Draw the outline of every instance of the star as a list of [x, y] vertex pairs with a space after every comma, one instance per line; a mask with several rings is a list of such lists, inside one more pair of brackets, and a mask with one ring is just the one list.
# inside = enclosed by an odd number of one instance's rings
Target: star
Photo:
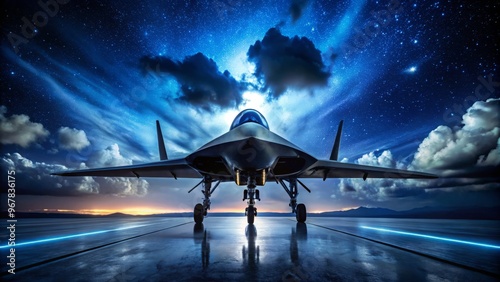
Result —
[[410, 74], [412, 74], [416, 72], [417, 71], [417, 67], [415, 66], [411, 66], [409, 67], [402, 72], [404, 72]]
[[[331, 145], [340, 118], [346, 120], [341, 153], [352, 162], [378, 148], [392, 148], [393, 157], [408, 166], [419, 145], [408, 140], [424, 140], [432, 130], [441, 125], [451, 128], [460, 121], [467, 108], [457, 110], [449, 105], [464, 104], [460, 94], [474, 91], [481, 82], [476, 78], [481, 75], [490, 86], [489, 74], [497, 73], [498, 46], [490, 44], [495, 32], [495, 14], [486, 8], [474, 7], [467, 17], [451, 17], [472, 6], [465, 4], [445, 4], [435, 0], [429, 5], [391, 3], [391, 9], [387, 11], [389, 0], [374, 5], [368, 1], [318, 1], [313, 5], [304, 5], [296, 15], [290, 14], [290, 1], [213, 1], [215, 5], [203, 5], [193, 1], [164, 1], [153, 0], [141, 5], [102, 5], [92, 2], [78, 5], [85, 9], [72, 9], [63, 5], [44, 27], [30, 23], [34, 12], [17, 1], [6, 1], [8, 16], [2, 29], [17, 35], [3, 41], [0, 55], [5, 63], [2, 80], [7, 82], [8, 97], [0, 103], [0, 123], [11, 126], [9, 121], [23, 118], [22, 131], [39, 137], [26, 147], [17, 144], [1, 144], [0, 155], [17, 153], [38, 167], [29, 169], [35, 175], [44, 175], [58, 164], [77, 169], [81, 162], [92, 163], [100, 151], [103, 158], [116, 151], [104, 149], [117, 143], [116, 160], [137, 163], [157, 160], [156, 139], [136, 132], [154, 132], [154, 120], [160, 120], [169, 133], [166, 139], [174, 157], [183, 157], [214, 137], [224, 134], [239, 110], [252, 107], [263, 112], [274, 132], [287, 138], [317, 157], [324, 156]], [[66, 128], [85, 133], [91, 144], [86, 151], [67, 152], [59, 148], [59, 128]], [[186, 198], [172, 197], [163, 202], [152, 192], [141, 199], [145, 205], [163, 208], [177, 205]], [[45, 178], [39, 185], [47, 188], [46, 194], [73, 193], [74, 186], [53, 190], [62, 179]], [[150, 64], [151, 72], [143, 73], [142, 57], [157, 57], [164, 65]], [[100, 186], [100, 191], [117, 191], [130, 184], [129, 180]], [[269, 29], [278, 27], [282, 35], [268, 38], [281, 38], [290, 44], [264, 39]], [[378, 204], [403, 208], [404, 203], [388, 198]], [[316, 206], [329, 210], [332, 204], [325, 200]], [[408, 208], [418, 207], [424, 202], [412, 199]], [[48, 204], [33, 200], [29, 207], [43, 207]], [[479, 94], [486, 96], [492, 88], [484, 85]], [[85, 198], [74, 197], [80, 206], [87, 206]], [[330, 199], [330, 194], [317, 191], [318, 198]], [[310, 69], [311, 65], [323, 75], [318, 79]], [[262, 201], [262, 210], [275, 208]], [[473, 41], [462, 35], [473, 31]], [[137, 193], [146, 189], [137, 181]], [[79, 156], [73, 161], [68, 161], [68, 154]], [[287, 211], [288, 200], [285, 195], [283, 211]], [[485, 196], [480, 204], [496, 198]], [[215, 206], [221, 208], [233, 207], [228, 203]], [[296, 87], [312, 81], [309, 88]], [[159, 184], [150, 182], [151, 192]], [[492, 152], [498, 144], [492, 141]], [[40, 16], [36, 19], [40, 24], [44, 19]], [[384, 124], [383, 130], [374, 124]], [[292, 16], [301, 18], [294, 23]], [[405, 140], [393, 136], [407, 136]], [[282, 65], [299, 66], [286, 68]]]

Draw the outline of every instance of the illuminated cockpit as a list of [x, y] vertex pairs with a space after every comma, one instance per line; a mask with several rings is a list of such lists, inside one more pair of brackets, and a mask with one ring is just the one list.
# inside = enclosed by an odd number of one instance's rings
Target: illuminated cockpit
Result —
[[259, 124], [263, 126], [268, 129], [269, 129], [268, 123], [267, 122], [263, 115], [257, 111], [252, 109], [248, 109], [239, 113], [234, 120], [230, 128], [230, 130], [231, 130], [245, 123], [250, 122], [254, 122]]

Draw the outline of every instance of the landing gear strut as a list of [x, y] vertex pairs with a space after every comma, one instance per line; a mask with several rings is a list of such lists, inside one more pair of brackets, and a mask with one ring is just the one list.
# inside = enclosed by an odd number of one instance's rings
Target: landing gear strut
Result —
[[257, 209], [255, 206], [255, 199], [256, 199], [260, 201], [259, 189], [255, 189], [256, 185], [256, 180], [255, 176], [249, 176], [248, 179], [247, 189], [244, 190], [243, 201], [247, 199], [248, 206], [245, 210], [245, 215], [247, 216], [247, 220], [248, 224], [253, 224], [254, 222], [254, 217], [257, 216]]
[[193, 213], [194, 221], [198, 224], [202, 223], [204, 218], [207, 214], [207, 211], [210, 210], [210, 197], [215, 190], [221, 182], [220, 179], [212, 189], [212, 182], [217, 181], [208, 176], [204, 176], [203, 180], [190, 190], [188, 194], [201, 184], [203, 187], [202, 192], [204, 195], [203, 204], [199, 203], [195, 205]]
[[[292, 209], [292, 213], [296, 213], [296, 218], [298, 222], [303, 223], [306, 221], [307, 214], [306, 212], [306, 208], [304, 204], [297, 204], [297, 199], [298, 191], [297, 182], [299, 182], [309, 193], [310, 191], [303, 183], [299, 181], [295, 178], [291, 178], [289, 179], [279, 179], [279, 182], [290, 197], [290, 201], [289, 205]], [[288, 187], [285, 183], [284, 180], [288, 182], [289, 183]]]

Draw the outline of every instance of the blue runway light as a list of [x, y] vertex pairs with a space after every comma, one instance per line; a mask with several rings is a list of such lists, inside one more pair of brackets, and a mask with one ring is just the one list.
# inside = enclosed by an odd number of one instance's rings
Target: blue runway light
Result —
[[135, 228], [146, 226], [147, 225], [135, 225], [133, 226], [124, 227], [113, 229], [96, 231], [92, 232], [82, 233], [64, 236], [51, 238], [43, 239], [32, 241], [17, 243], [13, 246], [5, 245], [0, 246], [0, 249], [5, 248], [20, 247], [18, 246], [26, 245], [42, 243], [53, 241], [63, 240], [68, 239], [93, 235], [105, 233], [114, 231], [118, 231], [123, 230]]
[[468, 241], [435, 236], [422, 234], [407, 232], [393, 230], [382, 228], [378, 228], [365, 226], [361, 226], [361, 228], [375, 230], [385, 232], [398, 234], [412, 236], [426, 238], [445, 241], [459, 243], [472, 245], [491, 248], [500, 249], [500, 246], [498, 245], [487, 244]]

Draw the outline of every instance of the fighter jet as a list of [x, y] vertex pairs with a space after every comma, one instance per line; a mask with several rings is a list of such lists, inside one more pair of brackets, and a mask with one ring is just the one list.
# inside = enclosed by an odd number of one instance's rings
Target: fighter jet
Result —
[[163, 137], [159, 121], [156, 122], [160, 161], [135, 165], [58, 172], [53, 175], [68, 176], [134, 177], [198, 178], [202, 180], [188, 192], [189, 193], [201, 185], [204, 197], [203, 202], [195, 205], [194, 210], [194, 221], [201, 224], [211, 205], [210, 197], [221, 182], [227, 182], [234, 181], [237, 186], [247, 186], [243, 191], [243, 201], [248, 200], [245, 215], [249, 224], [253, 224], [257, 213], [256, 200], [261, 200], [259, 191], [257, 187], [265, 185], [267, 181], [274, 181], [282, 186], [290, 199], [289, 205], [298, 222], [305, 222], [307, 214], [305, 204], [297, 204], [297, 197], [299, 193], [299, 185], [309, 192], [312, 191], [299, 179], [318, 178], [325, 180], [329, 178], [361, 178], [365, 180], [369, 178], [408, 178], [429, 179], [438, 177], [433, 174], [395, 169], [339, 162], [338, 157], [343, 121], [340, 121], [329, 160], [319, 160], [285, 139], [270, 131], [268, 123], [262, 114], [253, 109], [246, 109], [238, 114], [232, 123], [228, 132], [211, 141], [184, 158], [168, 159]]

